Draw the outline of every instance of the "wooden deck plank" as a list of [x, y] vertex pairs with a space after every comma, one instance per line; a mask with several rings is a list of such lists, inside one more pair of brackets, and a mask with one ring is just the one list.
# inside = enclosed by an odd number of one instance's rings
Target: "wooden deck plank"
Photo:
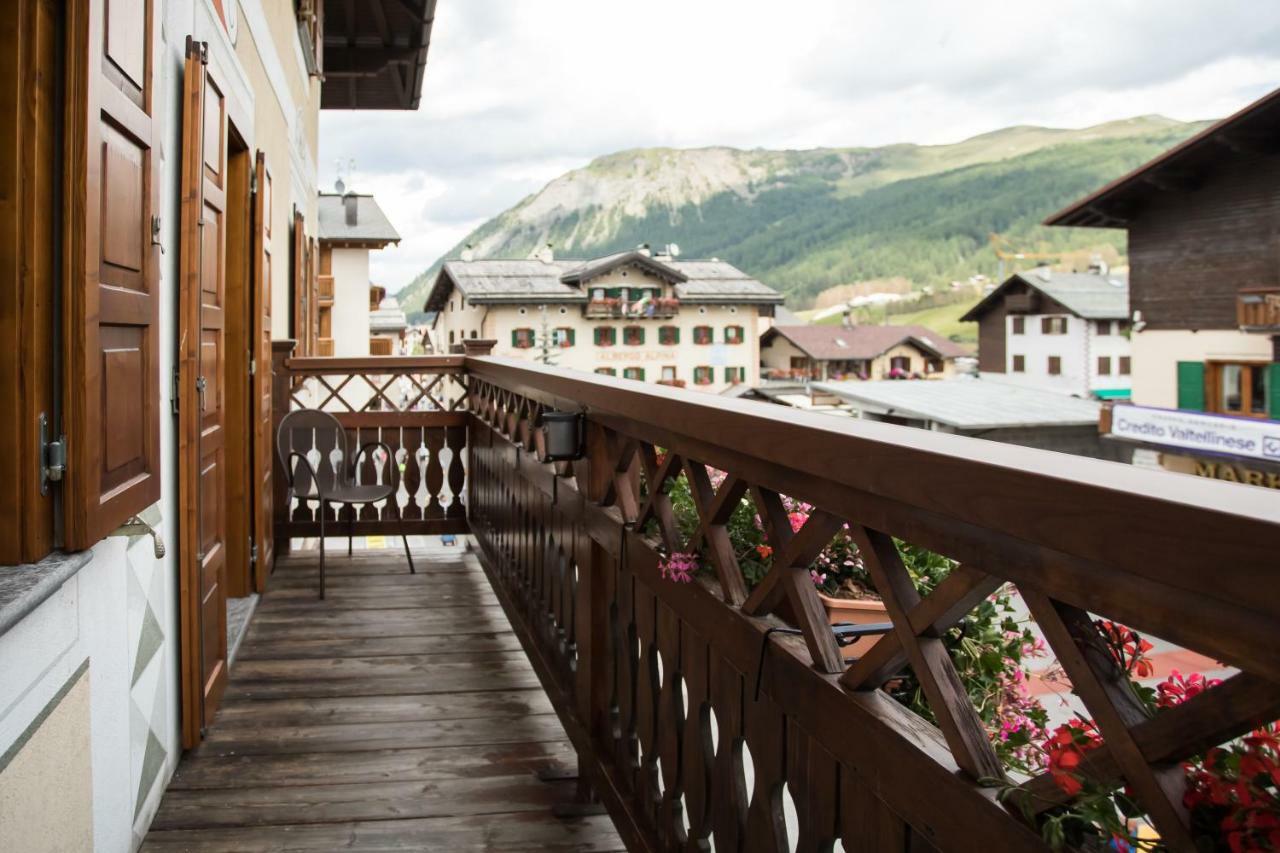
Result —
[[321, 752], [223, 756], [187, 755], [175, 774], [169, 790], [275, 785], [350, 784], [356, 783], [418, 780], [444, 782], [450, 779], [532, 775], [547, 767], [571, 766], [576, 754], [567, 742], [543, 742], [460, 747], [400, 748], [353, 752]]
[[551, 703], [539, 688], [520, 691], [369, 697], [338, 697], [318, 699], [281, 699], [232, 704], [222, 709], [214, 720], [217, 728], [257, 727], [265, 725], [310, 725], [376, 723], [459, 719], [498, 718], [553, 713]]
[[302, 851], [421, 851], [550, 851], [554, 853], [592, 853], [625, 850], [606, 816], [560, 821], [532, 812], [475, 817], [466, 816], [432, 819], [389, 820], [340, 824], [296, 824], [271, 827], [239, 827], [232, 829], [156, 832], [149, 835], [142, 851], [186, 851], [190, 853], [298, 853]]
[[223, 703], [202, 745], [182, 758], [142, 849], [159, 851], [482, 850], [611, 851], [624, 849], [607, 816], [564, 820], [552, 816], [551, 807], [572, 797], [572, 783], [538, 781], [537, 772], [548, 767], [574, 767], [576, 756], [482, 573], [462, 562], [461, 549], [437, 548], [414, 554], [420, 572], [411, 576], [399, 550], [329, 556], [327, 600], [317, 600], [315, 555], [297, 552], [281, 559], [232, 668]]
[[519, 652], [521, 648], [518, 639], [509, 633], [490, 633], [458, 634], [438, 633], [429, 635], [352, 638], [321, 637], [314, 639], [292, 639], [287, 643], [247, 642], [242, 645], [237, 657], [237, 661], [258, 660], [282, 660], [302, 658], [332, 658], [345, 654], [361, 657], [416, 655], [439, 655], [446, 659], [459, 653], [460, 639], [465, 638], [466, 653]]

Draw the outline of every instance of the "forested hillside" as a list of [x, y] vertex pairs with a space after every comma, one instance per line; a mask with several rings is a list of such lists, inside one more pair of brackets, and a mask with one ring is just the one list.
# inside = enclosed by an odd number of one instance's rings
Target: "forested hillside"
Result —
[[[825, 287], [901, 275], [917, 286], [942, 284], [977, 273], [996, 274], [996, 259], [987, 238], [994, 231], [1022, 250], [1052, 252], [1112, 247], [1123, 254], [1123, 234], [1118, 232], [1041, 227], [1038, 222], [1056, 209], [1155, 156], [1201, 127], [1152, 116], [1076, 131], [1018, 127], [989, 134], [951, 146], [892, 146], [876, 149], [827, 149], [799, 152], [652, 149], [611, 155], [562, 177], [479, 228], [463, 242], [474, 244], [478, 257], [521, 257], [549, 241], [560, 255], [591, 256], [641, 244], [679, 243], [684, 257], [721, 257], [787, 294], [789, 307], [805, 308]], [[413, 312], [419, 310], [439, 262], [403, 290], [401, 304]]]

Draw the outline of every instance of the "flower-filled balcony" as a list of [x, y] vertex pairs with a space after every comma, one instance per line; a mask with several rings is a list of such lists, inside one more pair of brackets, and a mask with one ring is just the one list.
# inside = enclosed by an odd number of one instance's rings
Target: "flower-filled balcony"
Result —
[[662, 297], [634, 300], [625, 300], [619, 297], [606, 296], [592, 299], [584, 307], [584, 314], [587, 319], [670, 319], [679, 312], [679, 299], [675, 297]]

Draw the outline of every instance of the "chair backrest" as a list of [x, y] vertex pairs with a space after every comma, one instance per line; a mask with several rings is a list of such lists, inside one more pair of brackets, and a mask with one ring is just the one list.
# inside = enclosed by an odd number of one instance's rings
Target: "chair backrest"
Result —
[[[332, 491], [335, 486], [345, 483], [347, 478], [345, 473], [350, 463], [346, 431], [333, 414], [315, 409], [303, 409], [288, 413], [282, 420], [277, 431], [277, 449], [285, 471], [293, 471], [293, 493], [299, 496], [322, 495]], [[314, 465], [316, 476], [313, 481], [310, 469], [300, 461], [291, 461], [290, 454], [294, 452], [307, 456], [313, 449], [319, 453], [319, 460], [309, 459]], [[341, 454], [335, 470], [333, 452], [336, 448]]]

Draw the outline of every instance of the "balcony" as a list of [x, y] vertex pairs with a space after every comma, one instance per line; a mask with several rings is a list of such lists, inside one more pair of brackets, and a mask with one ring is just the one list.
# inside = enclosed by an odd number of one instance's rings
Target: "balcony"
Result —
[[[419, 574], [410, 576], [399, 556], [329, 554], [333, 595], [315, 600], [315, 553], [299, 547], [320, 531], [316, 510], [290, 499], [276, 470], [275, 535], [280, 558], [208, 739], [182, 762], [145, 849], [441, 849], [654, 850], [820, 850], [839, 838], [846, 849], [1047, 851], [1015, 800], [1023, 795], [1033, 818], [1071, 800], [1050, 774], [1010, 771], [993, 751], [997, 742], [958, 678], [948, 632], [996, 592], [1014, 584], [1106, 743], [1082, 756], [1081, 772], [1104, 786], [1128, 786], [1172, 849], [1192, 850], [1177, 789], [1179, 762], [1280, 715], [1280, 599], [1273, 581], [1280, 520], [1245, 487], [883, 424], [856, 421], [478, 355], [480, 341], [464, 356], [333, 359], [276, 357], [273, 416], [304, 405], [333, 411], [355, 439], [389, 443], [391, 459], [367, 456], [360, 477], [394, 484], [411, 537], [454, 533], [472, 545], [418, 550]], [[1140, 709], [1093, 616], [1115, 621], [1225, 664], [1224, 683], [1153, 716]], [[882, 597], [888, 623], [852, 656], [829, 624], [808, 569], [818, 553], [840, 536], [851, 539]], [[552, 410], [585, 412], [585, 455], [574, 462], [540, 462], [540, 415]], [[957, 560], [936, 585], [920, 591], [904, 568], [898, 541]], [[737, 509], [758, 516], [771, 552], [748, 583], [749, 553], [733, 546]], [[369, 507], [349, 528], [356, 537], [395, 535], [387, 510]], [[908, 666], [931, 713], [929, 720], [889, 693]], [[665, 554], [695, 553], [702, 570], [685, 583], [668, 576]], [[813, 507], [798, 530], [784, 507], [790, 498]], [[346, 517], [324, 520], [346, 536]], [[1014, 800], [996, 798], [997, 779]]]
[[587, 303], [584, 309], [584, 316], [588, 319], [670, 319], [679, 313], [679, 300], [673, 297], [667, 297], [651, 300], [642, 306], [615, 298], [606, 297], [602, 299], [593, 299]]
[[1035, 313], [1036, 303], [1036, 295], [1032, 292], [1010, 294], [1005, 296], [1005, 306], [1008, 312], [1014, 314], [1028, 314]]
[[1244, 288], [1237, 292], [1237, 321], [1242, 331], [1271, 332], [1280, 331], [1280, 288], [1258, 288]]

